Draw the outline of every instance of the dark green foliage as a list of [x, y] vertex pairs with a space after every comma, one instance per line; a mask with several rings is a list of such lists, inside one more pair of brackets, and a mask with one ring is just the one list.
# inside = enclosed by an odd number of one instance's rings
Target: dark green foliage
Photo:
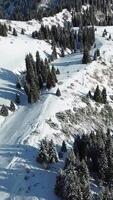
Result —
[[112, 188], [107, 187], [109, 186], [104, 186], [106, 187], [103, 187], [100, 195], [100, 199], [98, 200], [112, 200], [113, 198], [113, 193]]
[[26, 82], [24, 87], [27, 95], [28, 97], [28, 102], [30, 103], [34, 103], [38, 100], [40, 92], [39, 89], [39, 82], [37, 72], [36, 65], [33, 58], [31, 54], [30, 54], [26, 56], [26, 61], [25, 59], [26, 63], [27, 74], [26, 77]]
[[100, 57], [100, 51], [101, 50], [97, 49], [97, 57]]
[[102, 103], [106, 104], [107, 102], [107, 97], [106, 88], [103, 88], [102, 92], [101, 96], [102, 94]]
[[45, 59], [45, 61], [41, 60], [40, 56], [38, 51], [37, 50], [36, 57], [36, 63], [34, 60], [32, 55], [30, 54], [27, 55], [25, 60], [26, 64], [26, 70], [27, 68], [26, 74], [26, 78], [24, 86], [24, 89], [28, 97], [28, 102], [31, 103], [35, 103], [39, 98], [40, 94], [40, 90], [44, 88], [46, 85], [47, 89], [52, 89], [50, 88], [55, 87], [57, 80], [56, 73], [56, 71], [53, 65], [51, 71], [50, 69], [48, 59]]
[[40, 147], [39, 154], [37, 158], [37, 161], [44, 165], [47, 165], [48, 167], [48, 164], [54, 163], [58, 161], [58, 157], [54, 144], [52, 140], [51, 141], [43, 140], [42, 141]]
[[93, 97], [91, 93], [91, 91], [89, 91], [87, 95], [88, 98], [92, 99]]
[[18, 35], [16, 30], [17, 29], [13, 28], [13, 36], [17, 36]]
[[94, 60], [97, 60], [98, 57], [100, 57], [100, 50], [98, 48], [96, 51], [95, 49], [94, 56]]
[[[112, 12], [112, 1], [110, 0], [105, 1], [105, 0], [102, 1], [98, 0], [100, 1], [94, 0], [96, 1], [88, 0], [90, 1], [84, 0], [69, 0], [71, 1], [65, 0], [49, 1], [48, 6], [46, 7], [40, 6], [41, 0], [36, 1], [34, 0], [19, 1], [15, 0], [14, 1], [10, 0], [10, 1], [4, 3], [4, 1], [1, 1], [1, 8], [0, 17], [3, 18], [7, 18], [7, 12], [9, 17], [9, 18], [15, 20], [24, 20], [24, 21], [33, 19], [37, 19], [42, 20], [42, 17], [45, 17], [52, 16], [66, 8], [67, 9], [72, 12], [72, 21], [73, 25], [78, 27], [82, 24], [83, 26], [90, 25], [104, 25], [102, 26], [109, 25], [113, 25], [112, 18], [113, 17]], [[97, 12], [98, 10], [101, 14], [100, 20], [98, 20], [97, 16]], [[82, 5], [85, 5], [88, 4], [90, 5], [86, 8], [88, 9], [83, 9]], [[70, 22], [66, 22], [67, 28], [72, 25], [71, 24]], [[14, 9], [9, 9], [12, 8]]]
[[66, 151], [67, 153], [67, 147], [65, 141], [62, 142], [61, 151], [65, 153]]
[[13, 101], [11, 101], [10, 104], [10, 108], [9, 108], [13, 113], [15, 110], [15, 106]]
[[8, 109], [4, 104], [1, 108], [0, 113], [0, 115], [4, 116], [2, 117], [7, 117], [8, 115]]
[[19, 82], [16, 83], [16, 88], [19, 89], [21, 89], [21, 86]]
[[96, 102], [106, 104], [107, 102], [107, 97], [106, 88], [103, 88], [102, 93], [100, 90], [98, 85], [97, 84], [96, 90], [95, 90], [93, 98]]
[[61, 57], [64, 57], [65, 55], [63, 47], [62, 46], [61, 53]]
[[51, 88], [56, 86], [56, 81], [55, 83], [54, 77], [52, 72], [48, 72], [47, 83], [46, 85], [47, 89], [51, 89]]
[[6, 24], [1, 24], [0, 22], [0, 36], [6, 37], [7, 35], [8, 30]]
[[53, 25], [50, 30], [49, 26], [41, 26], [39, 32], [35, 31], [32, 33], [32, 37], [36, 39], [41, 39], [49, 41], [52, 41], [52, 52], [51, 59], [52, 61], [57, 58], [57, 54], [56, 47], [61, 48], [61, 57], [64, 57], [66, 48], [70, 49], [72, 53], [76, 52], [76, 51], [78, 48], [81, 52], [86, 46], [89, 50], [95, 41], [95, 34], [94, 27], [81, 27], [78, 32], [76, 30], [72, 30], [72, 26], [70, 25], [68, 25], [68, 29], [66, 25], [65, 24], [64, 28], [63, 28], [59, 26], [58, 27]]
[[12, 29], [12, 28], [9, 24], [9, 30], [11, 33]]
[[101, 91], [100, 90], [98, 84], [94, 93], [94, 97], [93, 97], [95, 101], [101, 103], [102, 101]]
[[16, 94], [15, 101], [15, 103], [20, 104], [20, 95], [18, 94]]
[[56, 96], [60, 97], [61, 95], [60, 89], [58, 88], [56, 92]]
[[96, 173], [97, 173], [98, 177], [103, 181], [105, 181], [109, 183], [113, 180], [113, 139], [111, 135], [110, 134], [109, 129], [105, 135], [102, 130], [100, 130], [95, 133], [96, 134], [92, 133], [89, 135], [83, 135], [80, 139], [79, 135], [78, 137], [76, 137], [74, 145], [74, 151], [76, 155], [81, 159], [79, 160], [86, 159], [87, 161], [87, 163], [90, 170]]
[[57, 67], [56, 74], [57, 75], [61, 74], [60, 73], [60, 71]]
[[25, 30], [22, 28], [21, 30], [21, 34], [24, 35], [25, 34]]
[[85, 47], [82, 60], [82, 64], [87, 64], [91, 62], [91, 60], [88, 49], [86, 48]]
[[56, 83], [57, 83], [56, 70], [52, 64], [52, 67], [51, 72], [53, 76]]
[[75, 163], [69, 163], [63, 171], [62, 169], [59, 175], [56, 180], [55, 191], [56, 194], [60, 197], [65, 200], [76, 200], [74, 199], [81, 200], [92, 200], [92, 197], [90, 191], [89, 174], [85, 161], [81, 162], [80, 163], [77, 159]]
[[56, 47], [55, 46], [51, 47], [53, 48], [52, 55], [52, 60], [58, 59], [57, 58], [57, 54]]
[[109, 40], [111, 40], [111, 34], [109, 34]]

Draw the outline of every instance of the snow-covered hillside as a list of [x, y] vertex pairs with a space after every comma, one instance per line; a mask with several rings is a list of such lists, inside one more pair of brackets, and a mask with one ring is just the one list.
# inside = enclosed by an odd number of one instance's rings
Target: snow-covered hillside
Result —
[[[87, 133], [97, 128], [104, 127], [103, 123], [112, 127], [113, 127], [113, 115], [112, 117], [113, 106], [111, 98], [113, 91], [113, 82], [112, 78], [113, 64], [113, 55], [112, 51], [113, 47], [113, 27], [106, 27], [108, 32], [112, 37], [109, 41], [107, 38], [102, 38], [102, 34], [104, 27], [97, 27], [96, 38], [96, 44], [101, 53], [101, 59], [94, 61], [90, 64], [86, 65], [81, 64], [82, 54], [79, 52], [60, 58], [54, 62], [55, 67], [59, 69], [61, 73], [58, 77], [58, 82], [57, 86], [49, 91], [43, 92], [38, 103], [29, 106], [26, 102], [26, 97], [22, 89], [20, 92], [22, 103], [17, 109], [15, 113], [11, 113], [7, 118], [0, 117], [0, 196], [0, 200], [19, 200], [23, 199], [28, 200], [59, 200], [54, 194], [54, 187], [56, 175], [63, 163], [61, 160], [56, 165], [52, 165], [50, 169], [46, 170], [36, 163], [36, 155], [37, 155], [40, 142], [43, 138], [53, 139], [58, 148], [65, 138], [70, 148], [75, 133]], [[31, 38], [31, 32], [39, 29], [40, 25], [39, 22], [33, 20], [29, 22], [5, 22], [18, 30], [18, 37], [14, 37], [9, 33], [7, 38], [0, 37], [0, 105], [4, 104], [9, 105], [10, 100], [13, 100], [16, 93], [15, 83], [19, 73], [25, 69], [25, 55], [30, 52], [35, 56], [36, 51], [38, 50], [42, 58], [51, 53], [51, 45], [44, 41], [35, 40]], [[107, 91], [109, 104], [105, 108], [104, 104], [100, 106], [96, 103], [86, 98], [86, 95], [90, 89], [92, 93], [98, 84], [101, 88], [106, 87]], [[64, 17], [64, 11], [55, 17], [43, 19], [43, 24], [51, 24], [63, 23], [71, 18], [70, 14], [66, 11], [68, 19]], [[58, 97], [54, 94], [59, 86], [62, 96]], [[21, 29], [22, 27], [27, 31], [25, 35], [20, 35]], [[106, 116], [107, 111], [110, 117]]]

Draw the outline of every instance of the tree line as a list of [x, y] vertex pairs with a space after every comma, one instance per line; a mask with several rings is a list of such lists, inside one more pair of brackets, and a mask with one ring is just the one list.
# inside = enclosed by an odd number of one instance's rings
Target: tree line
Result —
[[[70, 151], [67, 147], [65, 141], [63, 141], [59, 154], [52, 140], [51, 141], [45, 140], [47, 139], [42, 140], [37, 158], [37, 162], [41, 163], [47, 170], [52, 163], [59, 162], [59, 158], [64, 159], [66, 154], [66, 157], [63, 169], [60, 169], [59, 173], [56, 178], [55, 190], [55, 194], [63, 200], [112, 200], [113, 198], [113, 142], [113, 138], [109, 129], [105, 132], [101, 129], [94, 132], [93, 131], [89, 134], [85, 135], [76, 135], [74, 140], [73, 147]], [[99, 189], [99, 193], [92, 193], [93, 188], [92, 187], [92, 179], [95, 179]]]
[[[113, 198], [113, 191], [112, 193], [113, 187], [113, 138], [111, 134], [109, 128], [105, 134], [102, 130], [95, 131], [97, 132], [91, 132], [90, 134], [79, 136], [80, 135], [75, 136], [75, 140], [73, 146], [73, 148], [66, 159], [64, 169], [62, 170], [61, 171], [56, 180], [55, 191], [56, 194], [64, 200], [73, 200], [77, 199], [82, 200], [112, 200]], [[98, 187], [100, 188], [100, 192], [94, 195], [91, 192], [91, 178], [97, 179], [98, 176], [98, 180], [99, 184]]]
[[50, 89], [53, 87], [55, 87], [57, 82], [57, 75], [55, 75], [60, 73], [60, 72], [57, 68], [57, 71], [52, 64], [52, 66], [51, 68], [47, 59], [46, 59], [43, 61], [40, 57], [38, 50], [36, 53], [36, 59], [35, 61], [32, 55], [33, 54], [28, 54], [25, 59], [26, 67], [26, 75], [24, 83], [24, 88], [26, 93], [28, 97], [28, 103], [34, 103], [39, 99], [40, 95], [41, 89], [45, 88]]
[[32, 37], [35, 39], [39, 39], [48, 41], [49, 42], [51, 41], [52, 46], [53, 50], [53, 55], [54, 53], [53, 59], [57, 57], [56, 52], [56, 47], [60, 47], [61, 51], [61, 52], [60, 56], [64, 56], [66, 48], [70, 49], [72, 53], [73, 52], [76, 52], [77, 50], [78, 49], [82, 51], [87, 48], [89, 50], [90, 50], [92, 45], [94, 44], [95, 40], [95, 31], [93, 26], [91, 27], [80, 27], [78, 31], [74, 30], [71, 25], [70, 23], [66, 23], [68, 24], [64, 26], [64, 28], [62, 28], [62, 27], [53, 25], [50, 29], [49, 26], [44, 26], [42, 25], [39, 31], [35, 31], [32, 33]]

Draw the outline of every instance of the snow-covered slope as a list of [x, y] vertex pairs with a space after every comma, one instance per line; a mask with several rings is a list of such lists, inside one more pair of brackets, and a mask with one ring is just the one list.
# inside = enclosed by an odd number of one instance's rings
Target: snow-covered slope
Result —
[[[40, 142], [43, 138], [47, 137], [47, 139], [53, 139], [58, 148], [64, 138], [70, 147], [74, 134], [83, 132], [88, 133], [93, 129], [104, 127], [103, 123], [113, 127], [112, 113], [113, 107], [112, 101], [110, 98], [113, 92], [112, 86], [113, 86], [112, 74], [113, 68], [113, 52], [110, 50], [113, 49], [113, 41], [106, 38], [102, 38], [102, 33], [105, 27], [97, 27], [96, 38], [96, 43], [101, 52], [101, 59], [94, 61], [90, 64], [86, 65], [81, 64], [82, 55], [79, 51], [75, 54], [69, 55], [63, 58], [60, 58], [54, 62], [55, 68], [59, 68], [61, 73], [58, 77], [58, 85], [53, 89], [42, 94], [39, 102], [33, 105], [26, 105], [25, 95], [23, 91], [21, 91], [22, 105], [12, 114], [6, 118], [0, 117], [1, 124], [0, 125], [0, 200], [22, 200], [20, 199], [29, 200], [59, 200], [54, 194], [54, 189], [55, 179], [58, 171], [63, 164], [60, 160], [56, 165], [52, 165], [48, 171], [44, 169], [36, 163], [36, 155], [37, 155]], [[0, 37], [0, 53], [1, 57], [0, 62], [0, 104], [4, 103], [8, 105], [10, 100], [13, 100], [16, 92], [15, 83], [17, 78], [16, 74], [25, 69], [24, 59], [26, 54], [31, 52], [34, 56], [37, 50], [39, 50], [41, 57], [45, 58], [47, 54], [51, 54], [51, 47], [47, 42], [32, 39], [30, 35], [32, 31], [38, 29], [41, 25], [34, 20], [27, 23], [25, 22], [11, 22], [11, 26], [16, 28], [18, 32], [18, 37], [14, 37], [9, 33], [7, 38]], [[109, 105], [103, 106], [105, 105], [98, 105], [94, 102], [86, 98], [86, 95], [90, 89], [92, 92], [98, 83], [101, 88], [106, 87], [107, 89]], [[58, 97], [55, 96], [55, 92], [58, 87], [60, 88], [62, 96]], [[113, 27], [106, 27], [107, 31], [113, 36]], [[20, 33], [22, 28], [26, 28], [26, 33], [23, 37]], [[110, 113], [110, 118], [106, 117], [106, 112]], [[51, 18], [47, 19], [48, 23], [51, 23]], [[60, 12], [60, 21], [63, 20]]]

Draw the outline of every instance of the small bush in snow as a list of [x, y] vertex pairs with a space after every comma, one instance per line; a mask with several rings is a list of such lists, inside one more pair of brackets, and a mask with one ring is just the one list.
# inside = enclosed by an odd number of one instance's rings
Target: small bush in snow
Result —
[[9, 108], [13, 113], [15, 110], [15, 106], [13, 101], [11, 101], [10, 104], [10, 108]]
[[8, 116], [8, 108], [4, 105], [3, 105], [0, 111], [0, 115], [4, 116], [4, 117]]
[[58, 88], [56, 92], [56, 96], [60, 97], [61, 95], [60, 89]]

